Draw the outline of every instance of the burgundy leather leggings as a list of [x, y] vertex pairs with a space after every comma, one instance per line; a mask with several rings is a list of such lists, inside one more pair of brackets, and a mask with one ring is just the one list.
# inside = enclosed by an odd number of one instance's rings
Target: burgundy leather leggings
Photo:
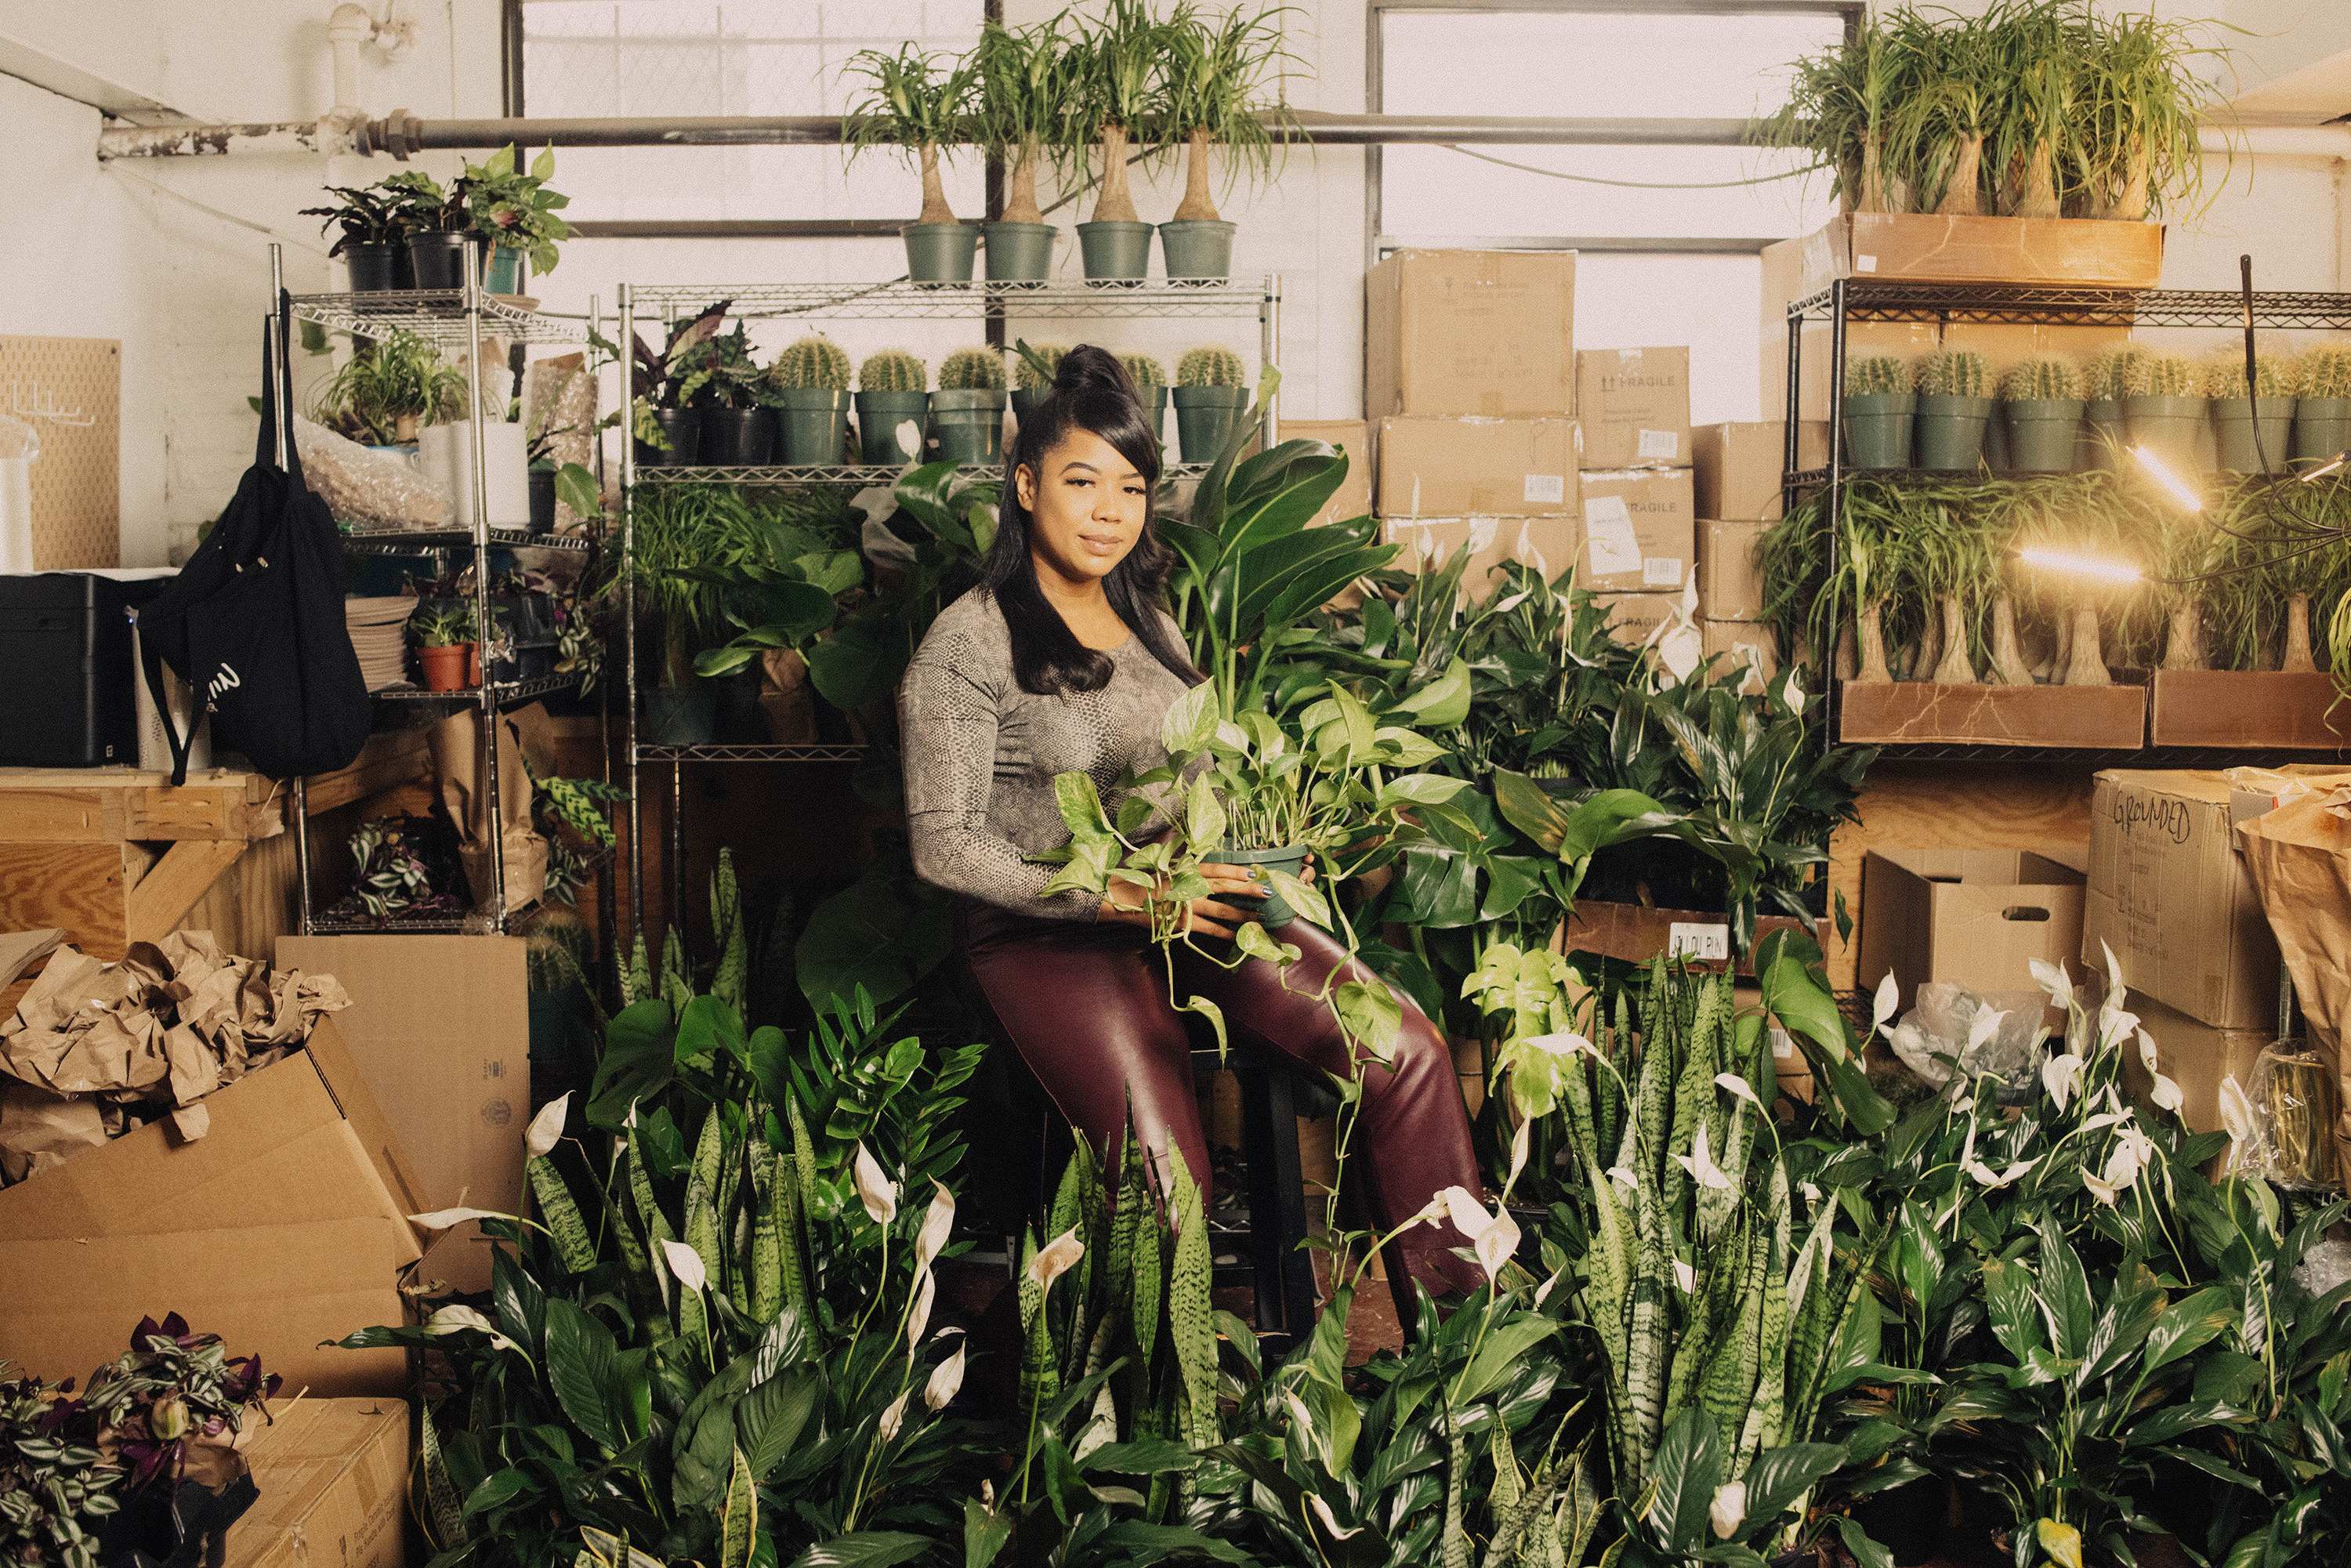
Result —
[[[970, 971], [1023, 1058], [1071, 1124], [1105, 1153], [1123, 1135], [1131, 1104], [1136, 1136], [1165, 1178], [1174, 1150], [1205, 1189], [1212, 1179], [1185, 1022], [1171, 1005], [1168, 967], [1140, 928], [1120, 923], [1083, 924], [1026, 917], [958, 900], [958, 934]], [[1404, 1022], [1392, 1066], [1365, 1065], [1361, 1112], [1349, 1160], [1384, 1234], [1449, 1185], [1482, 1192], [1467, 1116], [1445, 1039], [1408, 998], [1401, 998]], [[1374, 979], [1326, 931], [1299, 920], [1278, 934], [1303, 954], [1286, 972], [1252, 957], [1229, 970], [1174, 945], [1175, 996], [1204, 996], [1220, 1008], [1234, 1043], [1277, 1051], [1306, 1066], [1343, 1077], [1349, 1070], [1347, 1045], [1322, 995], [1325, 979], [1342, 961], [1351, 965], [1345, 978]], [[1453, 1255], [1468, 1241], [1448, 1223], [1411, 1228], [1387, 1249], [1391, 1278], [1400, 1285], [1397, 1260], [1435, 1296], [1479, 1289], [1484, 1276], [1474, 1261]]]

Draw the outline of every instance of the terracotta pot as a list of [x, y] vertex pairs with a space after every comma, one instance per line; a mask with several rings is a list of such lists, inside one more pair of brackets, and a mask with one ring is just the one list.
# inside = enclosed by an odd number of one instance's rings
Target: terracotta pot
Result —
[[437, 692], [463, 690], [477, 683], [476, 643], [466, 643], [419, 648], [418, 653], [425, 690]]

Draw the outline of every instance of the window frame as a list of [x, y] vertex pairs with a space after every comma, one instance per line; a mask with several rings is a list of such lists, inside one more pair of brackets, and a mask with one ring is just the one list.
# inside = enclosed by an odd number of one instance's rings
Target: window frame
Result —
[[[1366, 0], [1365, 107], [1367, 114], [1384, 114], [1384, 18], [1393, 13], [1478, 16], [1524, 14], [1650, 14], [1657, 16], [1827, 16], [1843, 17], [1849, 41], [1865, 16], [1868, 0]], [[1628, 255], [1753, 255], [1784, 236], [1727, 237], [1520, 235], [1426, 237], [1383, 233], [1384, 146], [1374, 142], [1364, 149], [1364, 236], [1367, 270], [1395, 250], [1412, 247], [1555, 251]], [[1669, 139], [1678, 145], [1743, 146], [1738, 133], [1711, 131], [1711, 122], [1616, 118], [1628, 131], [1679, 125], [1685, 129]], [[1581, 144], [1623, 145], [1597, 133], [1575, 139]]]

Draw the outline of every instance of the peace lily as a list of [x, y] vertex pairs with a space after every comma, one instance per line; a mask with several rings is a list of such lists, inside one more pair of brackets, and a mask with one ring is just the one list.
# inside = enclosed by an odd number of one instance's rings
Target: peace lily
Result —
[[704, 1261], [693, 1247], [674, 1239], [664, 1239], [661, 1243], [665, 1262], [671, 1272], [685, 1289], [699, 1292], [706, 1289], [707, 1276]]
[[1522, 1171], [1529, 1156], [1531, 1124], [1531, 1119], [1521, 1119], [1512, 1137], [1510, 1166], [1503, 1189], [1503, 1196], [1506, 1200]]
[[425, 1229], [435, 1230], [447, 1229], [466, 1222], [486, 1219], [517, 1221], [517, 1216], [501, 1212], [472, 1207], [458, 1207], [407, 1217], [411, 1222]]
[[2250, 1167], [2254, 1122], [2252, 1108], [2245, 1092], [2231, 1073], [2223, 1080], [2219, 1093], [2219, 1111], [2223, 1128], [2231, 1137], [2229, 1172]]
[[2064, 967], [2035, 957], [2030, 961], [2031, 973], [2050, 997], [2052, 1003], [2058, 1008], [2070, 1009], [2074, 1000], [2074, 989]]
[[1635, 1173], [1628, 1167], [1619, 1165], [1609, 1168], [1606, 1174], [1608, 1177], [1622, 1186], [1629, 1191], [1636, 1191], [1638, 1184]]
[[1054, 1239], [1040, 1250], [1028, 1267], [1027, 1277], [1030, 1283], [1047, 1289], [1082, 1257], [1084, 1249], [1074, 1228]]
[[1717, 1540], [1729, 1540], [1745, 1518], [1747, 1503], [1747, 1490], [1743, 1482], [1735, 1480], [1718, 1487], [1709, 1508], [1711, 1526]]
[[920, 1275], [907, 1321], [907, 1339], [910, 1354], [921, 1342], [934, 1304], [936, 1281], [936, 1275], [925, 1269]]
[[1763, 1107], [1751, 1084], [1745, 1078], [1725, 1071], [1717, 1075], [1715, 1082], [1718, 1086], [1762, 1111]]
[[925, 1406], [934, 1412], [944, 1409], [953, 1399], [960, 1389], [966, 1372], [966, 1346], [959, 1343], [953, 1354], [936, 1367], [925, 1384], [923, 1396]]
[[887, 1225], [893, 1221], [897, 1211], [896, 1192], [880, 1166], [861, 1141], [857, 1144], [853, 1165], [853, 1180], [856, 1191], [869, 1217], [878, 1225]]
[[1332, 1539], [1343, 1541], [1361, 1533], [1363, 1527], [1340, 1528], [1332, 1512], [1325, 1500], [1319, 1494], [1309, 1497], [1310, 1507]]
[[2004, 1172], [1996, 1174], [1980, 1161], [1970, 1161], [1967, 1166], [1968, 1174], [1980, 1185], [1990, 1189], [1996, 1190], [2011, 1186], [2032, 1169], [2038, 1163], [2037, 1158], [2014, 1162]]
[[901, 1429], [906, 1407], [913, 1396], [913, 1390], [909, 1389], [900, 1395], [884, 1412], [878, 1421], [878, 1437], [884, 1442], [894, 1439]]
[[1885, 1034], [1891, 1038], [1889, 1024], [1898, 1009], [1898, 987], [1894, 973], [1889, 969], [1877, 986], [1873, 1001], [1872, 1032]]
[[2138, 1030], [2142, 1061], [2151, 1078], [2151, 1100], [2160, 1109], [2176, 1114], [2181, 1113], [2184, 1098], [2177, 1083], [2158, 1071], [2157, 1048], [2150, 1035], [2143, 1028]]
[[1702, 1124], [1698, 1127], [1691, 1155], [1673, 1156], [1687, 1174], [1702, 1186], [1717, 1190], [1729, 1190], [1733, 1184], [1713, 1161], [1708, 1151], [1706, 1127]]
[[1456, 1185], [1444, 1190], [1452, 1223], [1471, 1241], [1472, 1249], [1490, 1281], [1498, 1281], [1502, 1267], [1514, 1255], [1521, 1238], [1520, 1230], [1504, 1205], [1498, 1203], [1492, 1214], [1488, 1214], [1479, 1201], [1463, 1188]]
[[1995, 1034], [2008, 1015], [2006, 1011], [1998, 1011], [1980, 1007], [1971, 1018], [1967, 1050], [1970, 1058]]
[[477, 1310], [461, 1305], [441, 1307], [432, 1314], [424, 1326], [427, 1333], [437, 1336], [473, 1329], [486, 1333], [496, 1349], [518, 1351], [522, 1348], [499, 1331], [496, 1323]]
[[2060, 1113], [2066, 1109], [2074, 1089], [2080, 1082], [2085, 1065], [2081, 1058], [2069, 1052], [2053, 1056], [2043, 1063], [2042, 1074], [2045, 1089]]
[[1677, 1258], [1672, 1264], [1672, 1270], [1678, 1288], [1686, 1294], [1694, 1293], [1698, 1283], [1697, 1271], [1692, 1264]]
[[918, 1271], [927, 1270], [942, 1250], [949, 1238], [956, 1208], [955, 1199], [944, 1186], [935, 1180], [935, 1195], [915, 1241], [915, 1266]]
[[568, 1092], [541, 1109], [531, 1121], [525, 1134], [528, 1157], [542, 1157], [549, 1154], [559, 1141], [567, 1115], [571, 1092]]

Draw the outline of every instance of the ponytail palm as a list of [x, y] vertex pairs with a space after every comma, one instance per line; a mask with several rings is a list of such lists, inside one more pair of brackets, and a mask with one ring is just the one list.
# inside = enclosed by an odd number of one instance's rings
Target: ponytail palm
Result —
[[1007, 166], [1003, 222], [1011, 223], [1044, 222], [1037, 199], [1037, 165], [1050, 152], [1084, 140], [1082, 133], [1071, 135], [1065, 127], [1076, 63], [1057, 19], [1015, 31], [992, 19], [987, 23], [975, 56], [981, 135], [989, 153]]
[[1291, 57], [1284, 47], [1280, 18], [1290, 7], [1277, 6], [1253, 13], [1238, 9], [1211, 20], [1186, 2], [1167, 24], [1168, 57], [1165, 110], [1170, 136], [1181, 137], [1187, 143], [1186, 193], [1175, 214], [1176, 221], [1217, 220], [1219, 216], [1211, 193], [1210, 148], [1219, 142], [1259, 177], [1270, 173], [1276, 153], [1276, 141], [1258, 116], [1259, 95], [1270, 75], [1279, 83], [1282, 65]]
[[842, 137], [852, 156], [872, 146], [890, 142], [914, 158], [922, 176], [923, 205], [916, 223], [949, 225], [956, 221], [944, 193], [940, 170], [941, 148], [963, 138], [971, 109], [977, 71], [971, 63], [917, 49], [910, 41], [894, 55], [867, 49], [851, 58], [845, 70], [865, 76], [873, 85], [869, 101], [845, 120]]
[[1109, 0], [1101, 25], [1071, 47], [1070, 60], [1076, 122], [1073, 140], [1081, 150], [1089, 134], [1100, 141], [1102, 176], [1092, 221], [1140, 221], [1131, 197], [1127, 172], [1127, 151], [1130, 141], [1139, 141], [1144, 153], [1157, 152], [1156, 144], [1141, 140], [1160, 118], [1162, 57], [1170, 46], [1168, 26], [1151, 16], [1145, 0]]

